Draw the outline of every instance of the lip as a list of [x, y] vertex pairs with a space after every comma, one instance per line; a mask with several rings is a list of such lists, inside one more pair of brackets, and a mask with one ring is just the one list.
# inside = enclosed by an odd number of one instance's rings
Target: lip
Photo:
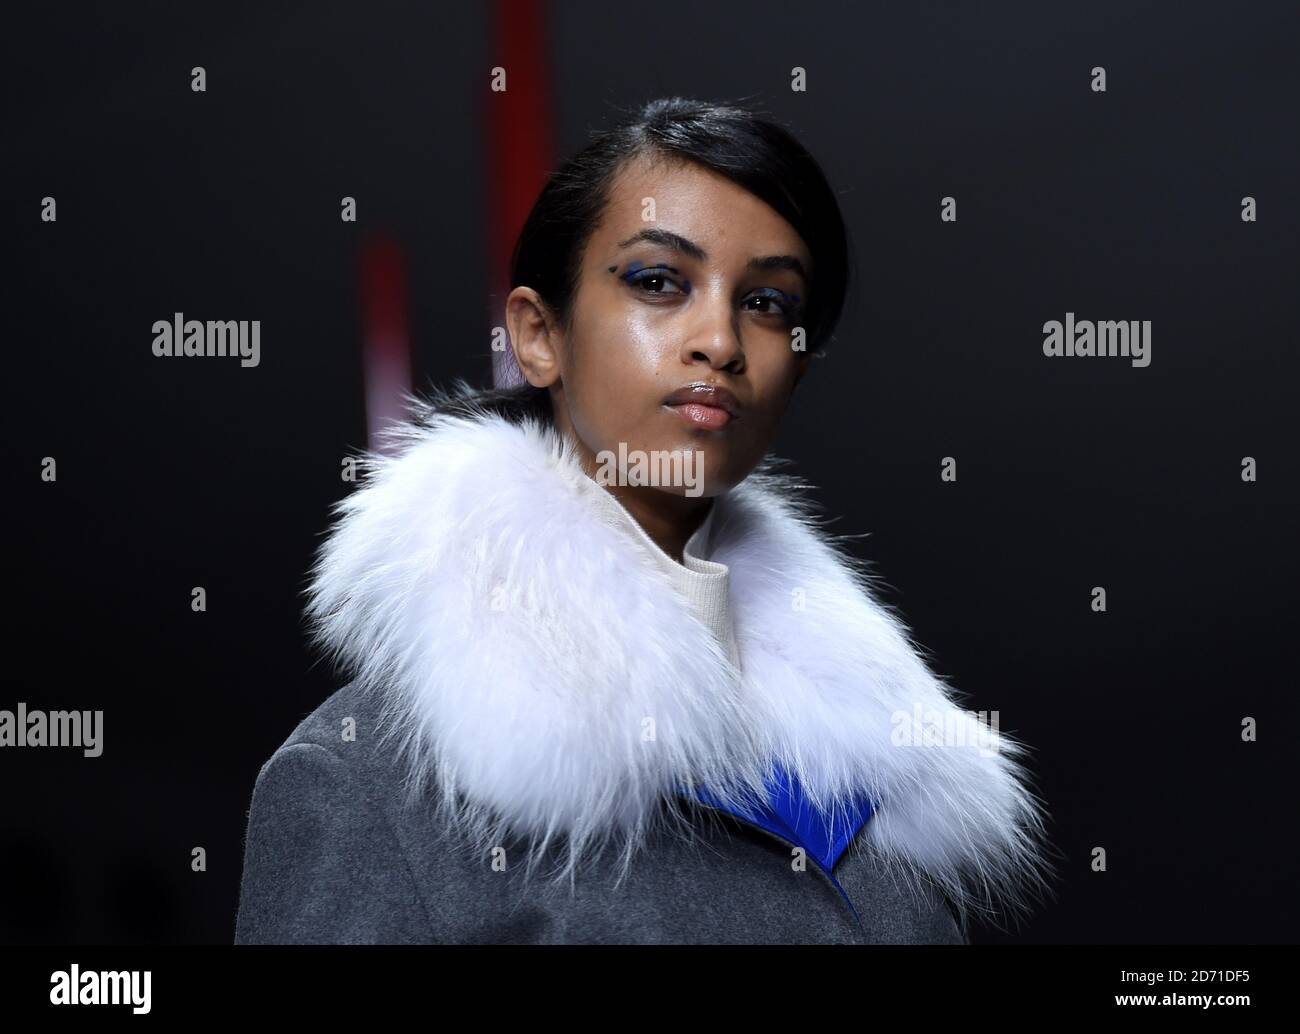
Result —
[[725, 411], [732, 420], [741, 416], [741, 407], [735, 395], [725, 388], [705, 382], [693, 382], [674, 391], [662, 403], [667, 406], [677, 406], [692, 405], [710, 407]]

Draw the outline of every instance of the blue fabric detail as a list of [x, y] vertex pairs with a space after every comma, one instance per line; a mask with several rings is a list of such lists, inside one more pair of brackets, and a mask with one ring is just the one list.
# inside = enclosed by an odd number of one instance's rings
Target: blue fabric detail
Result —
[[796, 777], [786, 771], [783, 766], [775, 764], [772, 776], [767, 780], [768, 800], [749, 807], [733, 807], [725, 804], [706, 787], [697, 786], [686, 793], [706, 804], [732, 814], [800, 846], [829, 873], [847, 847], [875, 813], [879, 804], [864, 796], [841, 802], [834, 820], [819, 810], [805, 797]]

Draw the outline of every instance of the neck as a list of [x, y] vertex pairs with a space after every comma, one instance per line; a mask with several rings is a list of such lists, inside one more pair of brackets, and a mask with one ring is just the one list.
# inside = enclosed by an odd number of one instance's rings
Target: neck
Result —
[[621, 503], [655, 543], [671, 558], [678, 563], [682, 563], [685, 545], [707, 517], [712, 502], [712, 498], [677, 496], [650, 486], [603, 486]]
[[[707, 517], [712, 505], [712, 497], [676, 495], [652, 486], [615, 485], [601, 485], [616, 498], [656, 544], [675, 562], [682, 563], [685, 545]], [[594, 454], [567, 424], [567, 420], [557, 428], [576, 446], [583, 467], [588, 476], [599, 483], [598, 474], [600, 467]]]

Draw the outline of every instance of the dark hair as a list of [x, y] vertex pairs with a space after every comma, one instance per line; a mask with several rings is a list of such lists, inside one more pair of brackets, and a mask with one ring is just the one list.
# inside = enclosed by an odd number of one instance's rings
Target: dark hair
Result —
[[[603, 214], [615, 177], [629, 161], [639, 157], [691, 161], [730, 179], [771, 206], [798, 232], [813, 254], [812, 282], [803, 320], [810, 350], [823, 355], [841, 315], [848, 289], [851, 257], [847, 230], [834, 193], [818, 163], [789, 131], [751, 108], [672, 97], [652, 100], [611, 129], [598, 131], [590, 143], [561, 166], [545, 184], [517, 238], [512, 257], [510, 287], [527, 286], [537, 291], [563, 329], [570, 329], [583, 254]], [[528, 412], [549, 423], [553, 420], [548, 389], [526, 384], [483, 393], [480, 401], [507, 416]]]

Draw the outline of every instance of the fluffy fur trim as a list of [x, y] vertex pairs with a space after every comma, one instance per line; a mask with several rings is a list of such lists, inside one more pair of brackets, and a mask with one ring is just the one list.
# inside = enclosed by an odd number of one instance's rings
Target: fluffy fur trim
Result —
[[[431, 402], [411, 399], [414, 417], [388, 431], [383, 453], [364, 453], [362, 485], [334, 506], [335, 521], [313, 567], [307, 609], [312, 639], [382, 701], [382, 725], [407, 763], [409, 802], [435, 785], [443, 814], [484, 846], [523, 836], [530, 868], [553, 842], [567, 845], [567, 863], [559, 873], [573, 875], [580, 862], [616, 847], [625, 866], [661, 819], [681, 817], [671, 805], [676, 789], [701, 783], [736, 803], [760, 794], [772, 761], [780, 760], [816, 805], [834, 812], [837, 802], [866, 792], [880, 805], [853, 851], [870, 844], [895, 873], [935, 883], [956, 905], [963, 925], [970, 907], [994, 918], [1002, 907], [1018, 912], [1045, 882], [1042, 805], [1030, 790], [1022, 745], [980, 722], [930, 670], [900, 619], [877, 599], [871, 574], [822, 526], [799, 480], [774, 472], [770, 457], [745, 482], [714, 501], [714, 559], [729, 566], [740, 672], [627, 530], [600, 520], [590, 494], [605, 491], [584, 473], [572, 445], [555, 431], [530, 419], [517, 424], [479, 408], [453, 415]], [[906, 743], [919, 713], [929, 731], [949, 730], [943, 743]]]

